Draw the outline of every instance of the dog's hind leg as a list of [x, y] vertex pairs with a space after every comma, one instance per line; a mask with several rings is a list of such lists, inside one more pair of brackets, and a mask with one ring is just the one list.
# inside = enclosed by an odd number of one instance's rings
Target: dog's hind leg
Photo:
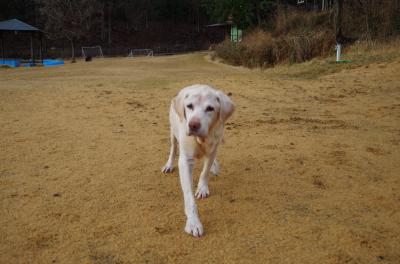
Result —
[[170, 151], [168, 160], [165, 165], [161, 170], [164, 173], [169, 173], [173, 171], [174, 167], [173, 168], [174, 159], [176, 154], [177, 144], [177, 140], [174, 135], [172, 129], [171, 130], [170, 136], [171, 144]]

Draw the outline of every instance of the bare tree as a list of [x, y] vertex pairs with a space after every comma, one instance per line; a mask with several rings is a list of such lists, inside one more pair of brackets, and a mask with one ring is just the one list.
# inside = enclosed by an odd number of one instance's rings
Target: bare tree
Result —
[[342, 18], [343, 4], [343, 0], [335, 0], [334, 16], [335, 24], [336, 43], [342, 43], [343, 45], [344, 36], [343, 38], [342, 27]]
[[76, 41], [80, 40], [87, 34], [88, 34], [95, 24], [93, 20], [95, 15], [101, 10], [98, 7], [98, 1], [94, 0], [39, 0], [41, 4], [41, 12], [46, 20], [45, 27], [48, 35], [54, 38], [63, 38], [68, 40], [71, 45], [72, 62], [75, 62], [75, 47]]
[[192, 0], [191, 3], [192, 7], [192, 11], [193, 21], [195, 22], [196, 26], [197, 33], [198, 32], [200, 32], [200, 1], [198, 0]]
[[260, 27], [262, 22], [261, 19], [261, 0], [255, 0], [254, 2], [256, 14], [257, 22], [257, 26]]

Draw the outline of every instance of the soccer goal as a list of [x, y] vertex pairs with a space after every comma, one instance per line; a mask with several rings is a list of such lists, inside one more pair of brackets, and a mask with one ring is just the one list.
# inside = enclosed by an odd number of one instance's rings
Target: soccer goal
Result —
[[153, 54], [153, 50], [149, 49], [131, 49], [128, 55], [128, 57], [135, 57], [142, 56], [153, 57], [154, 53]]
[[89, 46], [87, 47], [82, 47], [82, 57], [86, 58], [103, 57], [103, 54], [101, 46]]

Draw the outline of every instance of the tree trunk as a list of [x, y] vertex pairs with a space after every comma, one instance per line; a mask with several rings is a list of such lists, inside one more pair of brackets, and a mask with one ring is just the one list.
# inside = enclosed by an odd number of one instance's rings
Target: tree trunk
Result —
[[70, 43], [71, 41], [71, 57], [72, 61], [70, 62], [74, 63], [76, 62], [75, 55], [75, 47], [74, 38], [71, 38]]
[[104, 18], [105, 20], [104, 11], [104, 5], [102, 5], [101, 10], [101, 41], [104, 41], [105, 35], [105, 27]]
[[197, 4], [196, 11], [196, 16], [197, 32], [200, 33], [200, 15], [199, 4]]
[[256, 14], [258, 27], [262, 26], [261, 25], [261, 5], [260, 0], [257, 0], [256, 3]]
[[148, 10], [146, 10], [145, 15], [145, 24], [146, 32], [150, 31], [149, 30], [149, 26], [148, 19], [149, 21], [148, 14]]
[[335, 26], [336, 42], [339, 43], [343, 43], [342, 24], [342, 14], [343, 0], [335, 0], [335, 7], [334, 16]]
[[112, 43], [111, 38], [111, 17], [112, 13], [111, 15], [112, 11], [111, 13], [112, 6], [111, 8], [111, 3], [109, 3], [108, 10], [108, 45], [111, 46], [111, 41]]
[[199, 34], [200, 30], [200, 26], [199, 19], [200, 21], [199, 12], [199, 0], [192, 0], [191, 3], [191, 14], [192, 18], [191, 20], [193, 24], [196, 28], [196, 30]]
[[148, 10], [151, 10], [151, 6], [150, 5], [149, 0], [146, 0], [145, 3], [145, 24], [146, 32], [150, 31], [149, 30], [149, 21], [150, 11]]
[[365, 1], [360, 0], [358, 1], [363, 11], [364, 15], [365, 24], [366, 36], [367, 40], [370, 40], [371, 36], [370, 32], [369, 15], [369, 4], [364, 2]]
[[277, 4], [278, 12], [283, 13], [286, 19], [287, 15], [288, 9], [288, 4], [287, 0], [277, 0]]
[[369, 20], [369, 14], [368, 10], [366, 10], [365, 15], [366, 32], [367, 34], [367, 40], [371, 40], [370, 24], [369, 22], [370, 18]]

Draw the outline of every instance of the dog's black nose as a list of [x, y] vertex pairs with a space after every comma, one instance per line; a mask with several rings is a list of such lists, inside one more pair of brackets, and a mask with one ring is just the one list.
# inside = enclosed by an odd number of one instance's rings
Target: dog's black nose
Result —
[[201, 126], [200, 121], [196, 120], [191, 120], [189, 123], [189, 127], [192, 132], [197, 132], [200, 128]]

